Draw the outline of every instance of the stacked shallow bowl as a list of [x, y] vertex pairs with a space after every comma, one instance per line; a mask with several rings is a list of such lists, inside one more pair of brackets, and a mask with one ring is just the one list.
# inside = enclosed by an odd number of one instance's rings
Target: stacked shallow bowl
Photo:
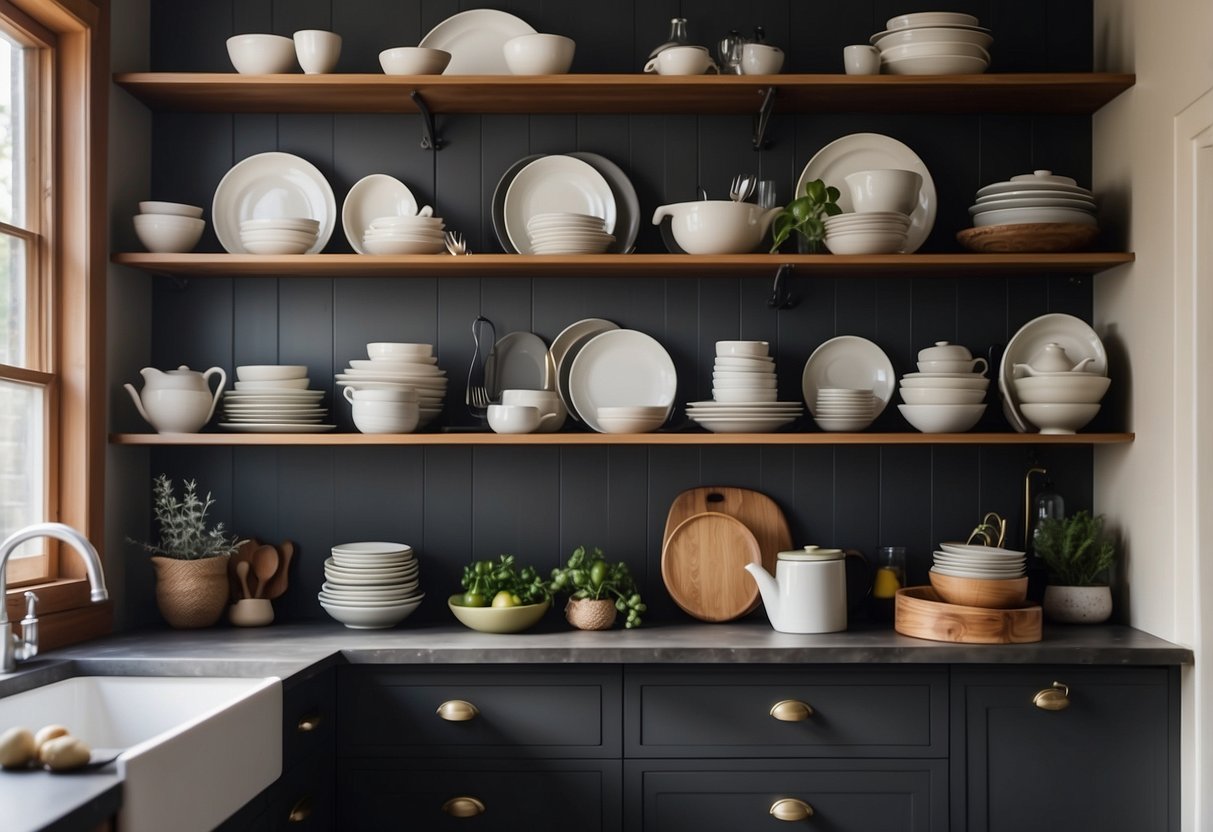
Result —
[[934, 555], [934, 563], [929, 573], [930, 582], [942, 600], [948, 603], [977, 608], [1002, 609], [1022, 604], [1026, 596], [1028, 580], [1025, 575], [1025, 561], [1023, 552], [994, 547], [956, 543], [942, 543]]
[[687, 407], [688, 417], [710, 431], [720, 433], [749, 432], [771, 432], [793, 421], [802, 414], [800, 402], [779, 402], [774, 362], [769, 354], [769, 343], [764, 341], [719, 341], [716, 345], [717, 350], [713, 373], [713, 400], [709, 402], [692, 402]]
[[601, 217], [567, 212], [536, 213], [526, 221], [527, 232], [534, 253], [540, 255], [603, 254], [616, 238], [605, 230], [604, 221]]
[[814, 411], [814, 421], [822, 430], [847, 432], [864, 430], [870, 425], [879, 411], [879, 403], [871, 389], [831, 388], [820, 388], [817, 393]]
[[983, 358], [973, 358], [967, 348], [940, 340], [932, 346], [919, 351], [918, 372], [903, 375], [900, 384], [900, 392], [905, 404], [899, 405], [899, 410], [910, 424], [924, 433], [950, 433], [968, 431], [979, 421], [986, 409], [985, 398], [989, 383], [985, 373], [988, 368]]
[[201, 219], [203, 211], [201, 207], [178, 203], [157, 201], [144, 201], [139, 203], [140, 213], [133, 218], [134, 227], [139, 240], [152, 253], [181, 253], [191, 251], [197, 244], [205, 227], [205, 221]]
[[412, 548], [406, 544], [383, 542], [355, 542], [332, 547], [331, 556], [324, 563], [326, 581], [318, 595], [321, 606], [334, 618], [353, 629], [377, 629], [395, 626], [415, 610], [425, 596], [419, 589], [419, 567]]
[[352, 359], [348, 368], [335, 376], [337, 384], [342, 387], [351, 387], [357, 390], [416, 390], [419, 418], [417, 429], [425, 426], [441, 413], [448, 384], [445, 371], [438, 367], [431, 343], [374, 342], [367, 345], [368, 359]]
[[223, 399], [224, 423], [220, 426], [230, 430], [245, 431], [276, 429], [289, 429], [298, 433], [308, 429], [327, 430], [332, 426], [322, 425], [329, 411], [322, 403], [324, 391], [308, 389], [307, 367], [302, 365], [237, 365], [235, 389], [225, 393]]
[[1019, 412], [1026, 421], [1039, 428], [1041, 434], [1072, 434], [1087, 424], [1099, 411], [1102, 398], [1110, 386], [1110, 379], [1105, 375], [1090, 368], [1095, 363], [1087, 360], [1074, 364], [1062, 345], [1050, 342], [1040, 349], [1029, 363], [1014, 365], [1012, 382]]
[[306, 253], [316, 242], [321, 223], [315, 219], [303, 217], [280, 217], [281, 218], [246, 219], [241, 221], [239, 228], [241, 244], [248, 253], [262, 255], [290, 255]]
[[845, 185], [849, 192], [854, 213], [845, 213], [825, 218], [825, 245], [833, 254], [854, 255], [895, 253], [905, 250], [912, 220], [911, 215], [917, 205], [924, 178], [919, 172], [903, 169], [871, 169], [855, 171], [845, 176]]
[[1091, 191], [1078, 185], [1073, 178], [1055, 175], [1050, 170], [1038, 170], [1030, 174], [1014, 176], [1009, 180], [990, 184], [978, 190], [975, 203], [969, 208], [974, 227], [960, 232], [957, 239], [969, 249], [985, 252], [1045, 252], [1077, 250], [1089, 246], [1099, 234], [1095, 200]]
[[442, 218], [418, 215], [411, 216], [387, 216], [373, 219], [363, 234], [362, 245], [366, 252], [373, 255], [427, 254], [440, 253], [445, 250], [444, 232], [445, 226]]
[[880, 51], [882, 73], [901, 75], [978, 74], [985, 72], [990, 62], [989, 49], [993, 41], [989, 30], [980, 26], [978, 18], [968, 14], [945, 12], [922, 12], [893, 17], [886, 22], [887, 29], [872, 36], [869, 41]]

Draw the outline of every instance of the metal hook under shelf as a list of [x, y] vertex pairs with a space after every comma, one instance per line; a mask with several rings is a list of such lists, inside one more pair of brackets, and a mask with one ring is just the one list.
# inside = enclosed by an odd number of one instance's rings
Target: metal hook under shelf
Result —
[[771, 295], [767, 302], [768, 307], [778, 310], [792, 309], [798, 304], [799, 299], [788, 291], [787, 281], [794, 269], [793, 264], [783, 263], [778, 268], [775, 274]]
[[766, 138], [766, 133], [770, 116], [773, 109], [774, 101], [777, 88], [772, 86], [767, 88], [762, 94], [763, 99], [758, 112], [753, 116], [754, 129], [752, 142], [754, 151], [759, 151], [769, 147], [770, 143]]
[[420, 113], [423, 119], [423, 134], [420, 145], [422, 149], [431, 149], [435, 151], [441, 150], [447, 144], [437, 133], [434, 116], [421, 93], [417, 90], [411, 90], [410, 98]]

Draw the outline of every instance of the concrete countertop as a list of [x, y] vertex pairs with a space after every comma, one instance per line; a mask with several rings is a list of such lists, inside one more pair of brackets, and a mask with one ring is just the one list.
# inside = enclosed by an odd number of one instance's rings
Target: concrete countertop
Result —
[[[687, 663], [874, 664], [1057, 664], [1119, 666], [1172, 666], [1192, 663], [1193, 651], [1124, 626], [1046, 627], [1042, 642], [1022, 645], [973, 645], [926, 641], [899, 635], [889, 627], [862, 626], [846, 632], [818, 635], [781, 634], [759, 621], [717, 625], [688, 623], [596, 632], [574, 631], [553, 616], [534, 630], [515, 635], [482, 634], [457, 626], [404, 627], [382, 631], [350, 630], [334, 622], [274, 626], [248, 629], [222, 628], [194, 631], [157, 630], [116, 636], [45, 655], [0, 678], [0, 697], [75, 675], [280, 676], [287, 685], [331, 664], [570, 664]], [[5, 807], [2, 828], [10, 831], [91, 829], [118, 810], [121, 780], [112, 766], [77, 775], [56, 775], [40, 772], [0, 773], [0, 806]]]

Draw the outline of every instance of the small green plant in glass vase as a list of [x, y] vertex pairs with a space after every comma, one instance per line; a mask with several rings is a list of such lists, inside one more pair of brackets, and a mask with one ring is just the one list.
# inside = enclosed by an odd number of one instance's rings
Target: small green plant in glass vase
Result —
[[1112, 600], [1107, 573], [1116, 560], [1116, 546], [1112, 536], [1105, 531], [1103, 515], [1095, 516], [1084, 510], [1066, 518], [1047, 518], [1039, 524], [1032, 545], [1049, 573], [1050, 579], [1043, 601], [1044, 612], [1054, 621], [1064, 623], [1097, 623], [1107, 620], [1112, 611]]
[[806, 253], [816, 253], [822, 249], [825, 237], [824, 217], [836, 216], [844, 212], [837, 204], [841, 192], [837, 188], [826, 185], [823, 180], [817, 179], [805, 183], [803, 195], [795, 198], [775, 216], [772, 226], [773, 243], [770, 251], [775, 254], [785, 241], [794, 233], [798, 235], [798, 249]]
[[566, 619], [578, 629], [592, 630], [609, 629], [614, 623], [617, 613], [626, 613], [625, 628], [630, 629], [641, 626], [643, 613], [647, 611], [626, 563], [621, 561], [612, 563], [607, 561], [601, 549], [578, 546], [567, 560], [566, 567], [552, 570], [550, 585], [553, 592], [569, 592], [569, 599], [565, 609]]

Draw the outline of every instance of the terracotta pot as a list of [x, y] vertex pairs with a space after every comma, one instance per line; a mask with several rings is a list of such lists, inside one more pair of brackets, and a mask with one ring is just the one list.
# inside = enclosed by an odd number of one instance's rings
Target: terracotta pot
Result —
[[227, 555], [193, 560], [183, 560], [154, 556], [151, 560], [156, 573], [156, 601], [161, 614], [172, 627], [182, 629], [208, 627], [214, 625], [222, 615], [228, 599]]
[[1059, 623], [1102, 623], [1110, 617], [1112, 610], [1112, 598], [1109, 586], [1059, 586], [1051, 585], [1046, 588], [1042, 603], [1043, 611], [1051, 621]]
[[608, 599], [570, 599], [566, 605], [565, 612], [566, 618], [571, 625], [582, 630], [602, 630], [611, 628], [616, 620], [617, 611], [613, 601]]

